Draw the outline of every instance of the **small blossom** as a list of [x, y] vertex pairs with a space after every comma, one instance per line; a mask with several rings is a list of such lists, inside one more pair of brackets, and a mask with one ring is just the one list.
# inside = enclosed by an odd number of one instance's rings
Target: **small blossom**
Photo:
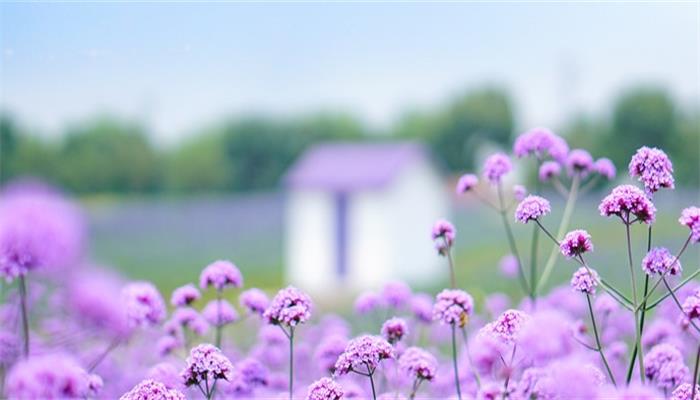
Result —
[[264, 312], [269, 305], [270, 301], [266, 293], [258, 288], [252, 288], [242, 292], [239, 299], [240, 305], [245, 309], [251, 314], [256, 314], [262, 316]]
[[516, 220], [522, 223], [526, 223], [531, 220], [535, 220], [550, 213], [551, 211], [551, 207], [549, 201], [541, 197], [533, 195], [529, 195], [522, 201], [518, 205], [515, 212], [515, 216]]
[[599, 175], [607, 179], [607, 180], [611, 180], [615, 179], [616, 175], [616, 168], [614, 164], [610, 159], [606, 158], [599, 158], [595, 163], [593, 168]]
[[495, 153], [487, 158], [484, 163], [483, 172], [484, 177], [492, 184], [498, 184], [503, 179], [501, 178], [512, 170], [512, 165], [508, 156], [503, 153]]
[[566, 165], [569, 176], [577, 176], [585, 177], [593, 170], [594, 164], [593, 158], [591, 156], [588, 152], [582, 149], [574, 149], [568, 154], [566, 161]]
[[167, 389], [175, 389], [183, 387], [178, 369], [175, 365], [166, 362], [162, 362], [153, 366], [147, 371], [146, 376], [147, 379], [151, 379], [164, 384]]
[[184, 344], [175, 336], [171, 335], [163, 336], [156, 341], [156, 349], [158, 354], [163, 357], [171, 354]]
[[529, 316], [526, 314], [518, 310], [511, 309], [504, 312], [494, 321], [484, 326], [481, 331], [492, 335], [507, 343], [511, 343], [515, 341], [524, 323], [529, 320]]
[[344, 393], [340, 385], [331, 379], [326, 377], [314, 382], [309, 386], [308, 391], [307, 400], [339, 400], [343, 397]]
[[311, 300], [307, 294], [292, 286], [288, 287], [279, 291], [272, 301], [270, 305], [263, 314], [263, 318], [269, 323], [275, 325], [284, 325], [292, 327], [305, 322], [310, 318], [312, 305]]
[[201, 297], [199, 290], [192, 284], [188, 284], [174, 290], [171, 297], [171, 304], [175, 307], [181, 307], [190, 305]]
[[394, 344], [398, 342], [406, 335], [407, 335], [408, 329], [406, 322], [402, 318], [398, 318], [394, 317], [386, 321], [382, 326], [381, 330], [381, 334], [390, 344]]
[[236, 373], [233, 380], [223, 387], [225, 393], [232, 394], [237, 398], [251, 398], [256, 388], [269, 385], [269, 370], [259, 361], [254, 358], [247, 358], [240, 361], [235, 365]]
[[461, 176], [457, 184], [456, 189], [456, 193], [459, 195], [470, 191], [476, 187], [478, 183], [478, 179], [476, 175], [472, 174], [466, 174]]
[[513, 195], [515, 200], [517, 201], [521, 201], [524, 199], [527, 194], [527, 189], [522, 185], [514, 185], [513, 188]]
[[130, 326], [135, 327], [147, 327], [159, 324], [165, 318], [165, 304], [160, 294], [153, 284], [149, 282], [133, 282], [124, 287], [122, 291], [122, 299], [125, 305], [127, 320]]
[[435, 303], [433, 307], [433, 319], [441, 321], [441, 323], [448, 325], [456, 324], [457, 326], [462, 327], [468, 322], [468, 319], [472, 312], [474, 303], [472, 297], [465, 291], [453, 289], [445, 289], [437, 295]]
[[691, 295], [686, 298], [682, 305], [683, 312], [688, 319], [696, 319], [700, 318], [700, 289], [696, 289]]
[[210, 286], [211, 286], [220, 291], [227, 287], [234, 287], [239, 288], [243, 286], [243, 278], [241, 273], [237, 267], [231, 262], [223, 260], [219, 260], [212, 263], [205, 268], [200, 275], [200, 286], [203, 290]]
[[442, 219], [435, 222], [432, 229], [431, 236], [433, 241], [438, 241], [438, 239], [445, 242], [448, 247], [451, 247], [455, 239], [456, 233], [455, 227], [447, 220]]
[[120, 400], [185, 400], [185, 395], [176, 389], [169, 389], [162, 383], [151, 379], [147, 379], [142, 381], [129, 391], [120, 397]]
[[499, 270], [505, 277], [512, 278], [518, 275], [518, 261], [516, 257], [511, 254], [502, 257], [499, 262]]
[[631, 185], [620, 185], [613, 189], [611, 193], [602, 200], [599, 206], [599, 211], [602, 216], [611, 216], [615, 215], [623, 219], [625, 223], [629, 223], [629, 215], [633, 215], [641, 222], [649, 224], [653, 223], [655, 218], [656, 209], [653, 204], [641, 190]]
[[316, 349], [314, 361], [324, 370], [333, 373], [335, 369], [335, 363], [338, 358], [344, 351], [347, 345], [348, 341], [345, 337], [337, 334], [335, 334], [323, 338]]
[[644, 185], [647, 192], [651, 194], [662, 188], [674, 189], [673, 165], [667, 155], [662, 150], [655, 148], [650, 148], [645, 146], [637, 150], [632, 158], [629, 165], [629, 172], [630, 176], [637, 177]]
[[688, 207], [683, 210], [679, 219], [679, 224], [686, 226], [690, 229], [691, 233], [691, 241], [695, 243], [700, 243], [700, 207]]
[[681, 265], [677, 258], [670, 253], [668, 249], [661, 247], [652, 248], [642, 260], [642, 268], [646, 274], [651, 275], [655, 274], [664, 275], [668, 273], [671, 275], [677, 275], [681, 273], [682, 269]]
[[688, 369], [683, 363], [683, 357], [679, 350], [674, 346], [666, 343], [662, 343], [653, 347], [645, 356], [645, 376], [652, 381], [658, 386], [665, 389], [670, 389], [676, 386], [682, 382], [688, 374]]
[[575, 271], [572, 277], [571, 281], [571, 285], [574, 290], [589, 294], [595, 294], [596, 290], [600, 280], [598, 273], [594, 270], [584, 266]]
[[403, 352], [398, 361], [399, 369], [405, 374], [412, 379], [432, 380], [435, 376], [438, 364], [437, 361], [433, 355], [426, 351], [417, 347], [409, 347]]
[[541, 159], [548, 156], [560, 162], [564, 161], [569, 151], [566, 141], [549, 130], [545, 128], [534, 128], [520, 135], [516, 140], [513, 147], [514, 154], [518, 157], [522, 157], [531, 155]]
[[673, 390], [670, 400], [700, 400], [700, 385], [695, 385], [695, 393], [694, 398], [690, 398], [693, 396], [693, 386], [689, 383], [683, 383]]
[[575, 230], [566, 234], [564, 239], [561, 241], [560, 246], [561, 253], [568, 258], [572, 258], [587, 252], [592, 251], [593, 246], [590, 235], [584, 230]]
[[373, 371], [378, 367], [381, 361], [385, 359], [394, 358], [394, 352], [392, 346], [385, 340], [379, 336], [363, 335], [350, 341], [345, 350], [338, 359], [335, 366], [335, 375], [343, 375], [353, 371], [367, 372], [366, 369]]
[[411, 311], [416, 320], [423, 323], [428, 324], [432, 321], [432, 313], [433, 303], [432, 298], [430, 295], [423, 293], [418, 293], [412, 297], [410, 304]]
[[69, 356], [60, 353], [37, 356], [33, 356], [14, 365], [7, 375], [5, 393], [10, 399], [47, 399], [86, 398], [94, 389], [96, 377], [92, 377]]
[[176, 309], [173, 314], [173, 320], [181, 326], [190, 330], [200, 336], [205, 335], [209, 327], [207, 321], [201, 314], [192, 308], [188, 307], [182, 307]]
[[210, 344], [201, 344], [191, 349], [189, 357], [186, 360], [187, 367], [182, 371], [181, 375], [186, 386], [197, 385], [206, 381], [211, 385], [217, 379], [230, 380], [233, 378], [233, 366], [227, 357], [216, 347]]
[[412, 290], [406, 283], [399, 281], [393, 281], [385, 284], [382, 290], [381, 295], [383, 302], [388, 306], [395, 309], [400, 309], [409, 301], [412, 295]]
[[556, 177], [558, 177], [561, 173], [561, 166], [558, 162], [554, 161], [547, 161], [542, 163], [539, 169], [538, 174], [539, 181], [546, 182]]
[[367, 291], [360, 294], [355, 301], [354, 306], [355, 312], [362, 315], [367, 314], [379, 308], [381, 304], [381, 297], [376, 293]]
[[203, 310], [202, 313], [207, 322], [213, 326], [224, 326], [237, 321], [239, 317], [238, 313], [232, 305], [227, 300], [222, 299], [220, 300], [213, 300], [208, 303]]

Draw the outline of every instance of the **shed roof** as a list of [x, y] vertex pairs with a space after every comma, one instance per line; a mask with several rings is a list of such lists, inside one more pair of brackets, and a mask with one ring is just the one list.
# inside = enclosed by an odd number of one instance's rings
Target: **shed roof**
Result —
[[392, 142], [366, 143], [330, 142], [311, 147], [294, 163], [284, 178], [284, 183], [288, 186], [293, 188], [297, 187], [323, 189], [334, 191], [352, 191], [381, 188], [390, 183], [400, 172], [404, 168], [418, 161], [425, 161], [429, 158], [428, 153], [424, 146], [415, 142]]

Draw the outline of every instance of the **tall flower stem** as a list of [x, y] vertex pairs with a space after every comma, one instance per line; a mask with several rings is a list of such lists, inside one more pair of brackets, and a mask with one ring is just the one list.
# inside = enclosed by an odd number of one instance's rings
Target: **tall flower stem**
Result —
[[[692, 238], [692, 234], [688, 236], [688, 237], [681, 249], [677, 254], [674, 259], [671, 265], [673, 265], [678, 261], [685, 251], [690, 242]], [[645, 296], [642, 301], [645, 305], [649, 298], [662, 281], [660, 277], [651, 289]], [[654, 307], [644, 307], [647, 311]], [[687, 283], [688, 279], [687, 277], [683, 284]], [[662, 297], [663, 298], [668, 297], [668, 294]], [[638, 307], [638, 309], [641, 309], [641, 303]], [[658, 299], [655, 303], [660, 300], [662, 299]], [[678, 289], [678, 286], [674, 291]]]
[[459, 374], [457, 358], [456, 332], [456, 327], [454, 323], [451, 325], [452, 341], [452, 357], [455, 382], [456, 389], [458, 400], [462, 400], [461, 392]]
[[374, 371], [368, 366], [370, 365], [366, 365], [368, 373], [365, 375], [369, 377], [372, 391], [373, 399], [374, 400], [376, 400], [376, 392], [375, 385], [374, 381], [373, 376]]
[[639, 303], [637, 301], [637, 296], [636, 279], [632, 257], [631, 240], [629, 217], [629, 214], [624, 222], [625, 225], [628, 259], [631, 277], [632, 294], [633, 300], [635, 323], [635, 339], [638, 356], [638, 361], [640, 377], [641, 382], [644, 383], [645, 379], [643, 357], [643, 350], [641, 344], [641, 337], [639, 313], [637, 309]]
[[[573, 179], [564, 211], [557, 233], [557, 237], [562, 237], [568, 228], [578, 194], [578, 190], [580, 182], [580, 177], [576, 174]], [[559, 252], [558, 246], [553, 246], [546, 263], [539, 281], [536, 283], [538, 292], [542, 290], [548, 281]]]
[[462, 327], [462, 331], [465, 348], [466, 353], [470, 364], [471, 369], [478, 387], [480, 388], [481, 387], [481, 383], [480, 376], [478, 372], [474, 366], [469, 348], [468, 335], [465, 327]]
[[454, 261], [452, 255], [451, 250], [451, 246], [449, 245], [446, 237], [443, 237], [443, 241], [444, 241], [446, 257], [447, 257], [449, 266], [450, 274], [450, 280], [451, 288], [454, 289], [456, 288], [456, 281]]
[[122, 340], [118, 337], [115, 337], [109, 344], [88, 367], [88, 372], [93, 372], [110, 353], [121, 344]]
[[215, 343], [217, 348], [221, 349], [222, 329], [223, 327], [221, 321], [221, 309], [222, 295], [221, 290], [217, 290], [217, 317], [216, 332]]
[[[537, 267], [538, 253], [539, 231], [537, 227], [533, 227], [530, 252], [530, 283], [529, 287], [530, 291], [530, 297], [533, 301], [533, 307], [535, 304], [535, 300], [537, 296]], [[535, 194], [539, 195], [541, 190], [541, 183], [539, 179], [536, 179], [535, 188]], [[537, 170], [539, 171], [541, 165], [541, 161], [538, 157], [537, 162]]]
[[[668, 282], [665, 277], [662, 277], [662, 280], [674, 301], [674, 302], [682, 313], [683, 313], [683, 307], [675, 293], [668, 283]], [[693, 328], [698, 332], [700, 333], [700, 327], [697, 326], [693, 320], [694, 319], [688, 319], [688, 321]]]
[[604, 365], [611, 380], [616, 387], [616, 381], [604, 353], [600, 339], [595, 318], [591, 300], [590, 294], [586, 293], [588, 308], [590, 313], [592, 326], [597, 347], [596, 350], [600, 355]]
[[[514, 236], [512, 232], [508, 218], [506, 214], [506, 209], [503, 196], [501, 184], [499, 183], [497, 187], [500, 208], [499, 212], [505, 229], [511, 252], [515, 256], [518, 263], [518, 274], [523, 292], [532, 296], [532, 292], [529, 288], [529, 286], [523, 270], [523, 265], [522, 260], [519, 254]], [[531, 297], [531, 299], [535, 299]]]
[[25, 276], [21, 275], [18, 282], [19, 288], [20, 303], [20, 307], [22, 322], [23, 346], [23, 353], [25, 358], [27, 358], [29, 354], [30, 346], [29, 329], [29, 325], [27, 303], [27, 290]]
[[695, 395], [697, 387], [698, 377], [698, 372], [700, 360], [700, 345], [697, 350], [696, 354], [694, 370], [691, 385], [692, 385], [692, 389], [690, 398], [691, 400], [695, 399]]
[[293, 344], [294, 336], [294, 327], [290, 325], [289, 336], [289, 400], [292, 400], [293, 396], [293, 386], [294, 378], [293, 374], [294, 360]]
[[419, 387], [422, 382], [422, 378], [418, 378], [414, 380], [414, 381], [411, 392], [409, 396], [409, 400], [414, 400], [417, 393]]
[[[641, 309], [640, 326], [640, 335], [643, 334], [645, 319], [647, 299], [649, 295], [649, 275], [645, 274], [644, 286], [643, 293], [643, 297], [641, 301], [637, 308]], [[647, 248], [647, 253], [651, 250], [652, 238], [652, 225], [649, 225], [648, 229]], [[630, 366], [634, 365], [637, 354], [639, 350], [636, 343], [631, 356], [630, 362]], [[628, 375], [627, 380], [629, 381], [631, 378], [632, 368], [628, 368]]]

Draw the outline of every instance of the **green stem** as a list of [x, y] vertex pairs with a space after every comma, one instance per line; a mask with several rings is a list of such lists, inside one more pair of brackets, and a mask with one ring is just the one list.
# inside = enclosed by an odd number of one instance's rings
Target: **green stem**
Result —
[[[568, 228], [569, 224], [576, 202], [580, 180], [579, 176], [575, 175], [573, 179], [571, 187], [564, 211], [562, 219], [557, 233], [557, 237], [562, 237]], [[541, 291], [547, 283], [550, 277], [551, 273], [559, 252], [559, 246], [553, 246], [540, 278], [537, 284], [537, 292], [541, 292]]]
[[20, 305], [22, 323], [23, 345], [23, 354], [26, 359], [29, 355], [30, 346], [29, 327], [29, 323], [27, 305], [27, 290], [25, 276], [21, 275], [18, 283], [19, 287]]
[[[678, 284], [672, 289], [673, 293], [677, 291], [691, 281], [700, 274], [700, 269], [698, 269]], [[649, 305], [645, 310], [650, 310], [654, 308], [664, 300], [671, 295], [671, 292], [667, 292], [658, 299]], [[658, 283], [662, 282], [661, 278]]]
[[454, 268], [454, 261], [451, 252], [451, 247], [448, 243], [446, 238], [444, 236], [443, 239], [445, 247], [446, 254], [448, 261], [450, 273], [450, 278], [451, 288], [454, 289], [456, 288], [456, 278]]
[[369, 366], [367, 366], [368, 373], [367, 374], [370, 380], [373, 398], [373, 400], [375, 400], [377, 399], [376, 395], [376, 391], [373, 376], [373, 371], [370, 370]]
[[616, 382], [613, 374], [603, 351], [599, 335], [591, 301], [590, 294], [586, 293], [587, 302], [591, 318], [592, 328], [593, 326], [594, 336], [596, 341], [597, 349], [596, 349], [600, 355], [609, 376], [614, 386], [616, 386]]
[[533, 306], [537, 295], [537, 285], [534, 283], [538, 281], [536, 277], [537, 273], [537, 255], [538, 245], [539, 231], [536, 225], [533, 229], [531, 244], [530, 271], [530, 282], [532, 283], [530, 286], [530, 296], [533, 301]]
[[[683, 308], [679, 300], [673, 290], [668, 283], [668, 282], [665, 277], [662, 277], [663, 282], [680, 311], [683, 313]], [[700, 327], [699, 327], [694, 323], [693, 319], [689, 318], [688, 321], [693, 328], [698, 332], [700, 333]]]
[[451, 326], [452, 336], [452, 357], [455, 383], [457, 394], [458, 400], [462, 400], [461, 392], [459, 374], [457, 358], [457, 353], [456, 336], [455, 332], [456, 328], [454, 322]]
[[293, 376], [294, 354], [293, 349], [294, 331], [294, 327], [290, 325], [289, 338], [289, 400], [292, 400], [293, 396]]
[[637, 296], [636, 279], [632, 256], [630, 227], [629, 220], [629, 214], [624, 222], [625, 226], [628, 258], [630, 272], [631, 276], [633, 304], [635, 309], [634, 313], [635, 321], [635, 339], [638, 356], [640, 379], [643, 384], [645, 380], [643, 357], [643, 350], [641, 344], [641, 340], [640, 323], [639, 312], [636, 310], [639, 303], [637, 301]]
[[698, 373], [700, 358], [700, 345], [696, 353], [695, 363], [692, 381], [692, 389], [690, 399], [693, 400], [695, 399], [695, 395], [697, 387], [698, 377]]
[[474, 376], [478, 388], [482, 387], [481, 386], [481, 383], [480, 376], [477, 370], [474, 366], [474, 364], [472, 360], [469, 348], [468, 335], [465, 327], [462, 327], [462, 333], [465, 346], [465, 348], [470, 365], [470, 367]]
[[220, 290], [217, 290], [217, 321], [216, 330], [215, 343], [217, 348], [221, 349], [222, 326], [221, 319], [221, 307], [222, 295]]
[[[529, 286], [523, 270], [523, 264], [517, 248], [516, 242], [513, 234], [506, 214], [502, 191], [501, 185], [499, 182], [497, 189], [500, 207], [500, 213], [504, 227], [512, 254], [515, 256], [518, 263], [518, 274], [523, 292], [531, 295], [532, 292], [529, 290]], [[531, 297], [531, 299], [535, 299]]]

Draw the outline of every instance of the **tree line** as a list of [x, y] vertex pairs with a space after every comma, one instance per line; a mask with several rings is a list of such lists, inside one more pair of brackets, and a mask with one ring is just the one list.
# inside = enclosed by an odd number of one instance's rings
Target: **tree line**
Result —
[[[154, 146], [145, 127], [140, 124], [107, 116], [96, 117], [70, 127], [56, 140], [48, 140], [24, 127], [8, 113], [0, 114], [0, 183], [22, 176], [37, 176], [78, 193], [176, 193], [225, 192], [269, 189], [275, 187], [288, 167], [309, 146], [318, 142], [332, 140], [358, 141], [362, 140], [415, 139], [426, 142], [448, 171], [455, 172], [473, 169], [478, 149], [485, 145], [507, 147], [516, 134], [513, 102], [505, 90], [494, 86], [462, 93], [433, 109], [407, 112], [387, 131], [375, 132], [357, 118], [343, 113], [322, 113], [292, 117], [283, 117], [261, 114], [226, 120], [197, 132], [173, 148], [161, 148]], [[664, 148], [674, 161], [678, 184], [699, 186], [700, 114], [698, 110], [681, 107], [666, 90], [655, 87], [636, 87], [623, 92], [612, 104], [610, 115], [577, 115], [556, 131], [566, 137], [572, 147], [585, 147], [597, 157], [610, 157], [619, 168], [625, 168], [630, 156], [640, 144]]]

